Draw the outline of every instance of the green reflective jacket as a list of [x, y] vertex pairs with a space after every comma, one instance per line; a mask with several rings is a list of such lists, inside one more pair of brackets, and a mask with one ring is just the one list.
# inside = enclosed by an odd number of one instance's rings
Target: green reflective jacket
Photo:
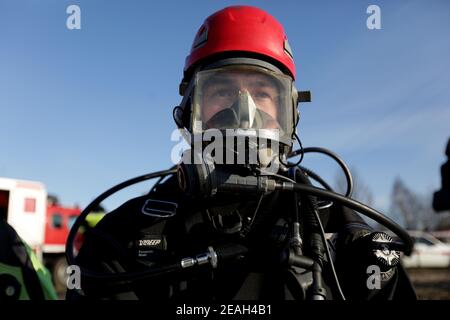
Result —
[[51, 275], [47, 268], [41, 263], [35, 254], [27, 244], [21, 239], [13, 228], [4, 220], [0, 218], [0, 301], [11, 300], [56, 300], [57, 296], [51, 279]]

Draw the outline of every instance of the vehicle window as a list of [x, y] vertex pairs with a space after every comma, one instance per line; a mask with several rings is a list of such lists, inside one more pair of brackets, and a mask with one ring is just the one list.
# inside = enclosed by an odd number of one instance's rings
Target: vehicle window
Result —
[[429, 240], [422, 237], [417, 237], [419, 238], [415, 238], [415, 243], [420, 244], [428, 245], [429, 246], [434, 245], [434, 243]]
[[36, 211], [36, 199], [34, 198], [25, 198], [24, 201], [24, 212], [29, 213], [35, 213]]
[[63, 227], [63, 218], [61, 214], [57, 213], [56, 213], [52, 215], [52, 224], [53, 228], [59, 229]]
[[71, 215], [68, 219], [67, 226], [69, 230], [71, 229], [76, 220], [78, 216], [76, 215]]
[[7, 220], [8, 216], [9, 195], [9, 191], [4, 190], [0, 190], [0, 219], [2, 219]]

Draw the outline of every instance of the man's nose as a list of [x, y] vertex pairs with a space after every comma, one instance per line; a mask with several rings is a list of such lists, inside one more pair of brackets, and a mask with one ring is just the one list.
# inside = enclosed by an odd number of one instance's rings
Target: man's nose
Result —
[[240, 123], [240, 127], [244, 129], [252, 128], [254, 120], [256, 112], [256, 106], [251, 96], [248, 91], [240, 91], [239, 93], [238, 100], [238, 104]]

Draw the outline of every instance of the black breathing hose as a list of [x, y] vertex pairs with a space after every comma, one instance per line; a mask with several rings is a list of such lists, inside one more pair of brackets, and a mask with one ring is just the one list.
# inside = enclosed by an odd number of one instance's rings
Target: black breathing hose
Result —
[[130, 179], [115, 186], [106, 191], [93, 200], [81, 213], [77, 218], [74, 223], [69, 233], [68, 238], [66, 244], [66, 257], [69, 265], [75, 265], [76, 263], [73, 250], [73, 246], [74, 240], [79, 228], [85, 220], [86, 216], [97, 206], [104, 200], [113, 194], [131, 185], [148, 180], [159, 177], [163, 177], [172, 174], [176, 173], [176, 169], [168, 169], [170, 170], [165, 170], [147, 174]]
[[[326, 300], [326, 290], [323, 285], [323, 279], [322, 272], [324, 264], [324, 252], [328, 257], [329, 261], [334, 277], [336, 287], [340, 294], [340, 299], [345, 300], [338, 278], [336, 274], [333, 261], [325, 237], [324, 231], [318, 213], [317, 199], [314, 196], [306, 194], [301, 194], [301, 201], [304, 212], [302, 215], [305, 235], [309, 237], [309, 241], [307, 243], [312, 254], [312, 259], [314, 260], [313, 271], [313, 279], [314, 279], [311, 293], [313, 300]], [[295, 180], [299, 181], [303, 184], [312, 186], [310, 181], [301, 169], [296, 171]]]
[[330, 185], [321, 177], [313, 171], [310, 169], [303, 166], [298, 166], [301, 170], [305, 172], [307, 175], [320, 184], [327, 190], [332, 191], [334, 191]]
[[323, 278], [322, 274], [324, 258], [325, 248], [320, 234], [321, 230], [314, 214], [317, 206], [312, 196], [304, 196], [302, 203], [306, 210], [302, 215], [304, 224], [305, 236], [309, 237], [308, 245], [312, 256], [310, 257], [314, 260], [313, 271], [313, 284], [311, 293], [313, 300], [325, 300], [326, 296], [326, 292], [323, 286]]
[[280, 190], [289, 191], [303, 192], [307, 194], [314, 195], [330, 200], [338, 202], [349, 208], [354, 210], [378, 222], [386, 227], [396, 234], [404, 242], [404, 252], [407, 256], [411, 254], [413, 246], [413, 242], [406, 230], [405, 230], [392, 220], [376, 210], [362, 203], [337, 193], [314, 187], [298, 183], [286, 182], [278, 183], [276, 189]]
[[321, 153], [326, 155], [330, 157], [336, 161], [342, 169], [345, 175], [347, 183], [347, 189], [345, 195], [347, 197], [351, 197], [353, 190], [353, 178], [351, 172], [349, 168], [343, 159], [338, 155], [332, 151], [325, 148], [319, 147], [308, 147], [303, 149], [302, 149], [291, 152], [288, 156], [290, 158], [294, 157], [301, 153]]

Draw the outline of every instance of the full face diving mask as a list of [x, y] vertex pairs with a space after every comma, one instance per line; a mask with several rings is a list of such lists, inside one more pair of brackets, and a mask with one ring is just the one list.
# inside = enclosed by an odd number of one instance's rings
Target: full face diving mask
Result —
[[236, 92], [237, 97], [235, 101], [230, 107], [226, 107], [211, 117], [205, 124], [207, 129], [211, 128], [220, 129], [280, 129], [280, 126], [275, 118], [258, 107], [254, 101], [252, 96], [247, 90]]
[[230, 66], [201, 71], [196, 74], [193, 98], [193, 105], [191, 123], [192, 132], [194, 136], [201, 136], [209, 130], [220, 130], [227, 137], [255, 137], [259, 140], [263, 139], [281, 144], [277, 154], [282, 148], [286, 150], [291, 146], [294, 127], [296, 107], [295, 108], [293, 92], [296, 93], [292, 79], [288, 76], [255, 66]]

